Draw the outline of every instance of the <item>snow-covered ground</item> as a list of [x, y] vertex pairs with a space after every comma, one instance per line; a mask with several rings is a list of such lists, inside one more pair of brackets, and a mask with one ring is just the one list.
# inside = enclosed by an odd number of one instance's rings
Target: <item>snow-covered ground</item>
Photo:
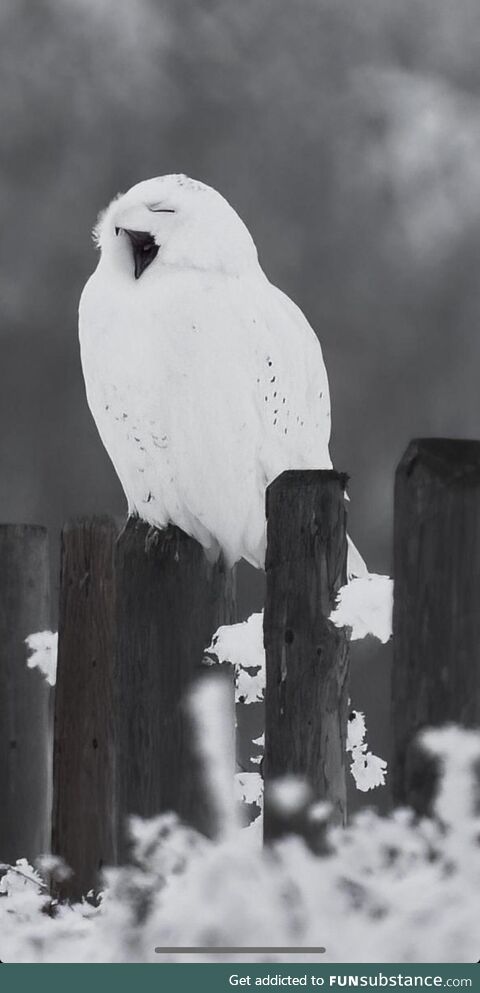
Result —
[[[480, 734], [451, 728], [425, 734], [426, 745], [440, 757], [444, 772], [434, 819], [417, 821], [409, 810], [399, 810], [387, 819], [367, 810], [347, 830], [331, 829], [327, 836], [327, 855], [314, 856], [299, 837], [289, 837], [264, 854], [249, 843], [247, 835], [231, 822], [215, 843], [180, 825], [172, 814], [149, 821], [131, 820], [131, 832], [135, 842], [135, 861], [129, 866], [105, 871], [105, 894], [98, 908], [89, 903], [53, 908], [53, 917], [45, 913], [51, 902], [39, 876], [23, 863], [3, 876], [0, 901], [0, 957], [7, 962], [145, 962], [182, 960], [181, 952], [156, 952], [158, 948], [202, 946], [323, 946], [326, 954], [249, 954], [249, 960], [384, 962], [472, 962], [478, 959], [478, 895], [480, 888], [479, 814], [475, 804], [475, 767], [480, 759]], [[221, 961], [222, 952], [188, 956], [188, 960]], [[312, 808], [312, 821], [325, 833], [325, 816]], [[241, 952], [222, 956], [227, 961], [242, 960]], [[45, 868], [55, 873], [55, 866], [50, 859]]]

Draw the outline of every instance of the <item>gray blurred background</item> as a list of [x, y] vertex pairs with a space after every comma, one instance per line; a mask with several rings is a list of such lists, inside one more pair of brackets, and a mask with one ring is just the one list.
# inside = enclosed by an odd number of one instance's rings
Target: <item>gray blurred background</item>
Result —
[[[97, 262], [90, 234], [98, 212], [116, 194], [139, 180], [167, 172], [185, 172], [218, 188], [233, 204], [253, 232], [265, 272], [301, 306], [321, 339], [330, 379], [333, 413], [332, 454], [336, 467], [350, 473], [350, 530], [373, 572], [391, 570], [393, 471], [410, 437], [422, 435], [478, 436], [480, 201], [480, 5], [474, 0], [267, 0], [2, 0], [0, 11], [0, 315], [0, 520], [47, 523], [55, 538], [67, 517], [101, 511], [123, 513], [123, 495], [86, 405], [77, 344], [77, 303], [83, 284]], [[352, 704], [368, 712], [371, 749], [388, 758], [389, 650], [369, 641], [353, 652]], [[262, 580], [246, 567], [241, 574], [241, 611], [244, 616], [262, 604]], [[386, 794], [379, 790], [367, 799], [384, 805]]]

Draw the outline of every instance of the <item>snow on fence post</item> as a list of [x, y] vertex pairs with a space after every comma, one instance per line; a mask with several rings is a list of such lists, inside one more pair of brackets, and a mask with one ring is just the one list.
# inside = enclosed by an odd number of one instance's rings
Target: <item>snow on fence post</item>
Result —
[[269, 787], [276, 778], [294, 774], [307, 780], [315, 797], [330, 801], [333, 807], [333, 820], [344, 824], [346, 817], [346, 739], [348, 708], [348, 642], [346, 632], [333, 626], [328, 619], [334, 604], [335, 594], [346, 581], [347, 542], [344, 492], [346, 476], [335, 471], [285, 471], [267, 489], [267, 509], [266, 601], [264, 621], [264, 635], [266, 654], [266, 733], [264, 766], [265, 784], [265, 838], [271, 838], [281, 831], [281, 816], [269, 799]]
[[30, 634], [50, 628], [50, 580], [47, 530], [39, 525], [0, 525], [0, 788], [2, 812], [0, 818], [0, 860], [11, 863], [22, 856], [32, 860], [49, 849], [50, 812], [51, 724], [49, 717], [51, 688], [39, 670], [27, 668], [27, 648], [24, 640]]
[[395, 490], [393, 643], [394, 659], [392, 686], [393, 757], [392, 776], [394, 802], [398, 804], [409, 803], [422, 813], [428, 810], [435, 786], [436, 771], [413, 741], [423, 727], [455, 722], [466, 727], [479, 726], [480, 719], [480, 442], [433, 438], [412, 441], [397, 468]]
[[115, 599], [114, 554], [117, 527], [112, 519], [92, 518], [67, 523], [62, 532], [58, 659], [55, 710], [54, 755], [54, 790], [52, 840], [53, 852], [61, 856], [74, 872], [73, 876], [57, 887], [58, 895], [78, 899], [92, 888], [98, 890], [99, 874], [104, 864], [112, 864], [116, 859], [116, 813], [114, 783], [116, 740], [113, 679]]
[[[215, 814], [205, 793], [201, 770], [195, 756], [186, 698], [196, 678], [201, 677], [204, 652], [218, 626], [234, 621], [234, 577], [225, 570], [221, 561], [214, 565], [208, 562], [202, 547], [178, 528], [171, 526], [161, 532], [136, 519], [130, 519], [118, 540], [116, 551], [117, 599], [116, 621], [117, 647], [115, 682], [118, 696], [119, 732], [117, 766], [119, 819], [121, 823], [129, 813], [146, 817], [172, 810], [209, 836], [216, 833]], [[120, 829], [121, 858], [126, 856], [129, 847], [124, 832]], [[220, 672], [218, 678], [230, 679], [232, 694], [232, 735], [234, 731], [232, 674]]]

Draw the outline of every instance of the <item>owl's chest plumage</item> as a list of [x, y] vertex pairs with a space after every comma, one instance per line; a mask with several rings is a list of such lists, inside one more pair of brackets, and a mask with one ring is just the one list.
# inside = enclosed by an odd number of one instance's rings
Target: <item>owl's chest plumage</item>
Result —
[[245, 282], [225, 276], [178, 272], [166, 273], [163, 283], [146, 275], [137, 283], [117, 282], [99, 267], [84, 291], [80, 311], [80, 341], [88, 400], [100, 434], [123, 485], [131, 511], [160, 528], [174, 522], [214, 552], [222, 548], [230, 562], [242, 556], [261, 566], [264, 552], [264, 494], [267, 483], [285, 468], [325, 467], [330, 464], [328, 453], [329, 423], [328, 385], [320, 349], [307, 323], [297, 325], [264, 277]]

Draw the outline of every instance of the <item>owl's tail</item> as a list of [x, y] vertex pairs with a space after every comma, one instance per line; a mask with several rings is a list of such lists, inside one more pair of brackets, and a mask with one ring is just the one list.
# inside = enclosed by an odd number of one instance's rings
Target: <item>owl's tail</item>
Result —
[[363, 578], [369, 575], [368, 568], [365, 561], [351, 539], [349, 535], [347, 535], [348, 550], [347, 551], [347, 580], [349, 581], [355, 578]]

